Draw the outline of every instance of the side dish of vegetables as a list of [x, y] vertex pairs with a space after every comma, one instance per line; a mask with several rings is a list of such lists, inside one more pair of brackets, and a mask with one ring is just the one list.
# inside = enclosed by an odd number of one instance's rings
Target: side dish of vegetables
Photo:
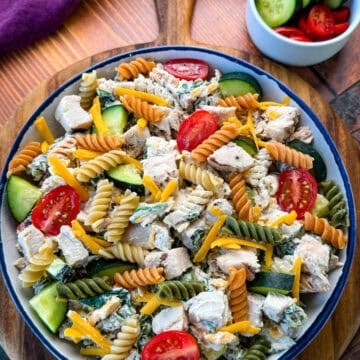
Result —
[[295, 41], [313, 42], [329, 40], [345, 32], [349, 26], [350, 10], [348, 6], [343, 6], [344, 0], [256, 0], [256, 6], [260, 15], [267, 25], [279, 34]]
[[264, 97], [261, 82], [246, 72], [223, 73], [199, 59], [173, 59], [162, 63], [149, 59], [138, 58], [118, 65], [113, 79], [98, 78], [96, 71], [83, 74], [78, 93], [61, 97], [54, 116], [64, 129], [64, 135], [56, 139], [43, 115], [33, 123], [43, 140], [26, 144], [9, 163], [6, 191], [9, 208], [16, 222], [19, 257], [15, 263], [22, 285], [33, 289], [30, 305], [50, 331], [64, 340], [77, 344], [81, 355], [106, 360], [133, 360], [262, 359], [291, 348], [307, 326], [307, 311], [301, 300], [302, 294], [330, 291], [329, 273], [340, 265], [339, 252], [346, 247], [349, 222], [347, 203], [339, 185], [329, 177], [322, 155], [313, 145], [313, 134], [310, 128], [302, 124], [301, 113], [286, 97], [280, 103]]

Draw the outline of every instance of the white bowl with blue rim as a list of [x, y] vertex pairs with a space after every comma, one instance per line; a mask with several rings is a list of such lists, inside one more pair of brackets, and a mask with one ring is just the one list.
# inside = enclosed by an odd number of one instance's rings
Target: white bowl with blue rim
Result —
[[351, 9], [348, 29], [340, 35], [326, 41], [310, 42], [295, 41], [279, 34], [269, 27], [261, 17], [256, 6], [256, 0], [247, 0], [246, 13], [246, 22], [249, 35], [258, 49], [264, 54], [272, 59], [284, 64], [298, 66], [308, 66], [316, 64], [326, 60], [333, 56], [343, 48], [349, 39], [351, 35], [356, 29], [360, 22], [360, 0], [348, 1], [344, 4]]
[[[340, 254], [340, 259], [344, 266], [331, 272], [329, 278], [332, 290], [327, 293], [304, 295], [303, 298], [309, 319], [304, 330], [293, 347], [284, 353], [277, 354], [270, 359], [290, 360], [296, 356], [315, 338], [334, 310], [340, 298], [347, 280], [354, 254], [356, 238], [356, 228], [355, 210], [349, 177], [335, 145], [330, 136], [314, 113], [298, 96], [282, 83], [263, 70], [242, 60], [210, 49], [184, 46], [165, 46], [161, 47], [141, 49], [117, 55], [101, 62], [85, 70], [89, 71], [96, 69], [99, 77], [113, 78], [114, 74], [114, 68], [120, 62], [127, 62], [139, 56], [153, 58], [157, 61], [164, 61], [175, 58], [196, 58], [204, 60], [213, 68], [220, 69], [223, 73], [235, 71], [246, 72], [255, 77], [262, 87], [265, 99], [281, 102], [285, 96], [290, 96], [290, 105], [298, 107], [301, 111], [302, 124], [308, 125], [312, 129], [314, 136], [314, 145], [322, 154], [328, 168], [328, 177], [335, 180], [340, 186], [345, 195], [349, 208], [350, 226], [348, 230], [348, 245]], [[38, 115], [44, 115], [48, 122], [51, 129], [57, 137], [63, 135], [63, 130], [55, 120], [54, 116], [55, 110], [62, 96], [77, 93], [82, 75], [78, 74], [57, 89], [45, 100], [28, 120], [20, 131], [10, 151], [1, 176], [0, 201], [0, 265], [4, 280], [10, 294], [18, 310], [27, 324], [33, 332], [44, 345], [57, 359], [64, 359], [79, 360], [85, 358], [80, 356], [78, 347], [70, 342], [62, 340], [50, 332], [40, 320], [30, 306], [29, 301], [33, 294], [32, 289], [24, 289], [17, 277], [19, 273], [12, 264], [19, 256], [16, 246], [16, 223], [10, 213], [7, 203], [5, 193], [6, 174], [9, 161], [20, 148], [30, 141], [41, 141], [33, 124]]]

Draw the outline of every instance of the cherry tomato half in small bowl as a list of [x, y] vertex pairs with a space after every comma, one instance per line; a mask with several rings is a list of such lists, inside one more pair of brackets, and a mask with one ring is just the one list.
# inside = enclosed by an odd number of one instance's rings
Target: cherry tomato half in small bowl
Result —
[[67, 185], [60, 186], [52, 190], [43, 197], [37, 204], [33, 210], [31, 216], [33, 225], [40, 230], [46, 235], [58, 235], [60, 231], [61, 226], [66, 225], [70, 225], [72, 220], [74, 220], [79, 212], [80, 208], [80, 199], [78, 193], [71, 187]]
[[307, 25], [308, 23], [308, 29], [309, 33], [314, 35], [314, 37], [323, 37], [325, 38], [329, 36], [333, 35], [334, 31], [335, 23], [335, 19], [333, 14], [329, 8], [325, 5], [321, 4], [317, 4], [312, 7], [309, 13], [308, 18]]
[[217, 121], [215, 117], [207, 111], [203, 110], [198, 110], [195, 112], [181, 123], [178, 133], [177, 140], [178, 147], [180, 151], [186, 150], [191, 151], [194, 149], [205, 140], [212, 134], [217, 130]]
[[164, 69], [171, 74], [176, 77], [180, 79], [189, 80], [195, 80], [200, 79], [205, 80], [208, 75], [209, 68], [208, 64], [203, 61], [195, 59], [174, 59], [168, 61], [164, 63]]
[[304, 169], [297, 169], [293, 170], [286, 170], [281, 173], [279, 179], [279, 188], [276, 195], [279, 206], [284, 211], [288, 212], [295, 210], [297, 214], [297, 219], [303, 219], [305, 212], [306, 212], [311, 210], [315, 202], [317, 195], [317, 185], [316, 181], [308, 171]]
[[159, 334], [152, 338], [144, 347], [141, 354], [141, 360], [200, 360], [200, 353], [198, 345], [194, 337], [189, 333], [181, 331], [167, 331]]

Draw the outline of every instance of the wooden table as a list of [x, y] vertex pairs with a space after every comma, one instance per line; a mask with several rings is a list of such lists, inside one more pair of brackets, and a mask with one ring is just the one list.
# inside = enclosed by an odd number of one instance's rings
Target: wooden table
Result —
[[[75, 12], [55, 34], [26, 48], [12, 52], [0, 59], [0, 96], [1, 100], [0, 113], [0, 131], [25, 96], [40, 83], [69, 65], [83, 58], [107, 50], [133, 44], [150, 43], [159, 44], [172, 41], [172, 26], [171, 17], [167, 19], [165, 9], [176, 8], [176, 2], [181, 0], [135, 0], [89, 0], [83, 1]], [[303, 68], [289, 68], [310, 83], [339, 113], [354, 138], [360, 144], [360, 82], [359, 51], [360, 30], [358, 29], [344, 49], [337, 55], [328, 61], [316, 66]], [[197, 42], [204, 44], [218, 45], [238, 49], [243, 53], [245, 58], [261, 55], [247, 35], [245, 21], [245, 0], [197, 0], [194, 7], [191, 25], [191, 34], [184, 31], [183, 38], [190, 37]], [[0, 280], [0, 343], [12, 359], [53, 359], [24, 324], [8, 296], [2, 280]], [[342, 360], [360, 358], [360, 331], [343, 355]], [[330, 321], [311, 346], [312, 350], [327, 343], [327, 334], [332, 331]], [[183, 6], [194, 6], [194, 0], [183, 0]], [[324, 357], [316, 354], [315, 359], [336, 359], [340, 356]], [[355, 278], [353, 286], [359, 286], [359, 276]], [[360, 312], [358, 318], [354, 319], [357, 325], [360, 321]], [[159, 32], [163, 34], [166, 29], [166, 35], [158, 37]], [[158, 16], [163, 20], [159, 27]], [[336, 311], [347, 312], [345, 308]], [[336, 322], [336, 313], [332, 319]], [[101, 54], [94, 59], [101, 59]], [[343, 350], [332, 353], [340, 354]], [[78, 71], [82, 70], [80, 62]], [[348, 342], [342, 348], [347, 348]]]

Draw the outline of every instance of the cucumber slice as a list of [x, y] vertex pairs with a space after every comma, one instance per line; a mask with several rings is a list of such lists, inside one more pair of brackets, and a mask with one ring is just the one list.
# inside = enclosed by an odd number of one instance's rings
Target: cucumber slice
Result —
[[336, 9], [340, 7], [345, 1], [346, 0], [324, 0], [323, 2], [327, 5], [332, 9]]
[[256, 276], [255, 280], [250, 283], [248, 287], [251, 291], [266, 295], [270, 292], [274, 292], [286, 295], [292, 290], [294, 278], [294, 275], [282, 273], [272, 272], [258, 272]]
[[57, 299], [57, 289], [56, 291], [57, 282], [56, 282], [49, 285], [42, 290], [29, 301], [30, 305], [35, 311], [46, 326], [54, 333], [56, 332], [63, 321], [64, 321], [67, 309], [67, 301]]
[[131, 270], [136, 268], [136, 266], [132, 264], [122, 262], [118, 260], [110, 260], [99, 259], [91, 262], [87, 265], [86, 270], [90, 277], [101, 277], [108, 276], [109, 278], [113, 278], [114, 274], [118, 272], [122, 273], [125, 271]]
[[318, 182], [324, 181], [326, 179], [327, 175], [327, 170], [326, 165], [322, 157], [318, 151], [314, 149], [312, 145], [303, 142], [299, 140], [293, 140], [287, 143], [288, 146], [308, 155], [312, 156], [314, 158], [313, 167], [310, 172], [313, 174], [317, 181]]
[[[118, 136], [122, 135], [127, 125], [128, 114], [125, 108], [121, 105], [114, 105], [105, 109], [102, 113], [102, 118], [108, 129], [107, 135]], [[94, 125], [91, 132], [97, 134], [99, 133]]]
[[326, 197], [320, 194], [317, 194], [316, 200], [314, 205], [311, 211], [311, 214], [320, 217], [326, 217], [329, 213], [329, 206], [328, 208], [329, 201]]
[[305, 7], [309, 6], [312, 1], [313, 0], [302, 0], [302, 8], [307, 8]]
[[262, 89], [260, 85], [256, 79], [252, 76], [246, 73], [240, 72], [233, 72], [227, 73], [222, 75], [219, 81], [220, 90], [223, 96], [238, 96], [243, 95], [249, 93], [255, 93], [259, 94], [259, 101], [262, 96]]
[[142, 178], [138, 169], [132, 164], [123, 164], [125, 165], [120, 165], [114, 168], [113, 168], [106, 172], [107, 177], [112, 181], [119, 187], [124, 190], [129, 189], [141, 195], [145, 195], [145, 190], [143, 185]]
[[7, 199], [9, 206], [11, 212], [15, 219], [19, 222], [23, 221], [30, 212], [33, 207], [36, 203], [42, 196], [42, 191], [37, 187], [33, 185], [29, 182], [17, 176], [12, 175], [9, 179], [7, 185], [6, 191], [7, 195]]
[[258, 151], [255, 144], [253, 140], [245, 136], [238, 136], [234, 141], [238, 146], [242, 147], [245, 151], [249, 153], [249, 155], [254, 156], [258, 153]]
[[76, 271], [69, 266], [60, 258], [56, 256], [55, 257], [52, 263], [47, 267], [46, 271], [50, 274], [53, 279], [60, 281], [63, 283], [70, 280], [73, 276], [75, 272]]
[[297, 0], [256, 0], [256, 6], [258, 11], [264, 22], [272, 28], [285, 24], [294, 14], [296, 10]]

